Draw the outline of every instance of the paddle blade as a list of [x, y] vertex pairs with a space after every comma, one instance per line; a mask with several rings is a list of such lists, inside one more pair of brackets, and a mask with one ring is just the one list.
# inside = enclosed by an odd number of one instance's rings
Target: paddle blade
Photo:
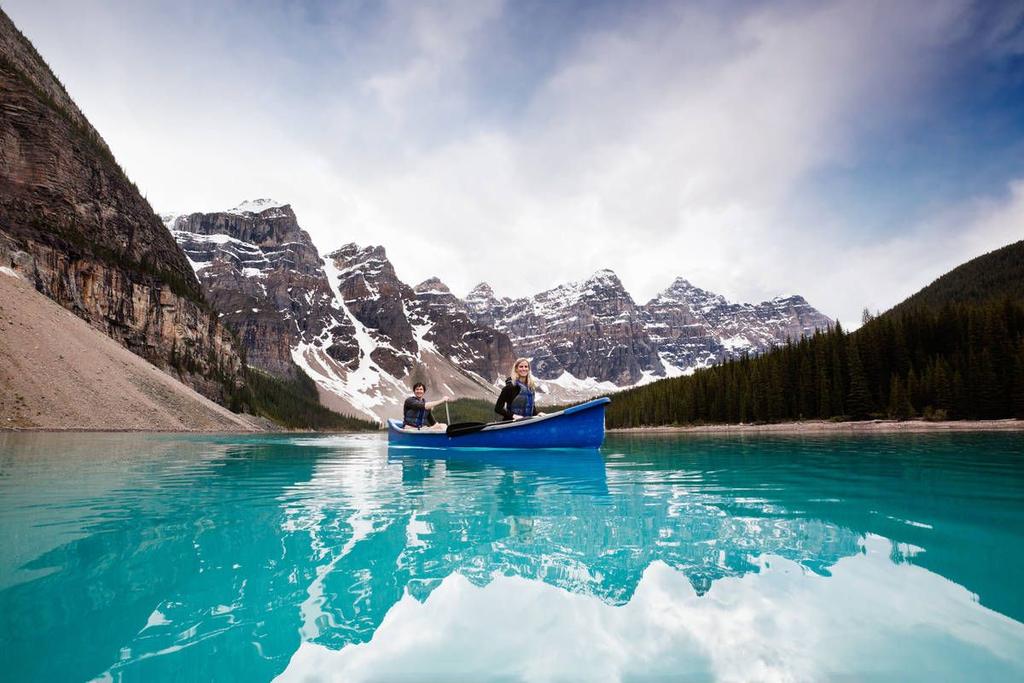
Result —
[[473, 422], [463, 422], [461, 423], [450, 424], [446, 429], [446, 434], [449, 436], [455, 436], [464, 433], [472, 433], [487, 425], [487, 423]]

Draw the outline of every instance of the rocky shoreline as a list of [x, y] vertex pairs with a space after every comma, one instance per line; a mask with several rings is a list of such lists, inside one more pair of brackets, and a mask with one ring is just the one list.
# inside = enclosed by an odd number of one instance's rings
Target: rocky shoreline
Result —
[[981, 420], [945, 421], [929, 422], [921, 420], [896, 421], [892, 420], [878, 420], [854, 422], [809, 421], [763, 424], [697, 425], [687, 426], [668, 426], [608, 429], [608, 433], [653, 435], [659, 434], [822, 434], [911, 433], [1005, 431], [1024, 431], [1024, 420], [1004, 419], [1000, 420]]

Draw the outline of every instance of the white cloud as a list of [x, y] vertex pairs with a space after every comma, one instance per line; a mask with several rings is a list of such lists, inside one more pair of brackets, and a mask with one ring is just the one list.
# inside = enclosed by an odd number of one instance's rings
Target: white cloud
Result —
[[[323, 252], [349, 241], [384, 244], [400, 276], [411, 283], [439, 274], [458, 293], [485, 279], [501, 294], [526, 295], [610, 266], [641, 302], [680, 275], [732, 298], [754, 300], [798, 291], [828, 314], [855, 321], [862, 306], [885, 308], [963, 258], [1000, 245], [1009, 231], [988, 224], [1000, 220], [998, 204], [963, 224], [970, 235], [922, 244], [921, 236], [952, 232], [941, 215], [892, 235], [862, 229], [837, 209], [806, 201], [805, 182], [824, 169], [857, 165], [862, 137], [923, 110], [949, 58], [947, 48], [963, 37], [968, 0], [904, 3], [839, 0], [823, 3], [786, 2], [724, 10], [714, 5], [674, 5], [617, 16], [617, 22], [583, 23], [520, 98], [489, 111], [513, 85], [499, 67], [482, 74], [480, 65], [527, 59], [528, 43], [505, 55], [494, 52], [514, 6], [497, 2], [392, 4], [373, 17], [340, 7], [313, 23], [298, 9], [276, 9], [264, 15], [238, 8], [189, 6], [153, 11], [72, 4], [62, 9], [12, 2], [10, 12], [55, 67], [123, 164], [158, 210], [213, 210], [262, 194], [291, 202]], [[1008, 50], [1005, 31], [991, 40]], [[70, 19], [60, 24], [49, 19], [56, 11]]]
[[[804, 291], [821, 299], [831, 298], [837, 310], [844, 312], [843, 323], [852, 327], [860, 324], [857, 312], [866, 307], [873, 311], [885, 311], [955, 267], [979, 255], [1024, 238], [1024, 178], [1011, 181], [1003, 197], [978, 199], [958, 206], [947, 207], [944, 211], [911, 227], [905, 232], [879, 242], [845, 247], [836, 245], [834, 261], [813, 265], [798, 277], [807, 278]], [[816, 245], [810, 248], [824, 250], [828, 246]]]

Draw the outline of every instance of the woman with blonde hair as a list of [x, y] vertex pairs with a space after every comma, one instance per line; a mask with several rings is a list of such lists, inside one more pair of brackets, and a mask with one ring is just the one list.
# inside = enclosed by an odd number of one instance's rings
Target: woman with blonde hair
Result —
[[505, 386], [498, 397], [494, 410], [505, 420], [520, 419], [539, 415], [535, 403], [536, 384], [530, 370], [530, 361], [525, 358], [518, 358], [514, 363], [511, 374], [506, 380]]

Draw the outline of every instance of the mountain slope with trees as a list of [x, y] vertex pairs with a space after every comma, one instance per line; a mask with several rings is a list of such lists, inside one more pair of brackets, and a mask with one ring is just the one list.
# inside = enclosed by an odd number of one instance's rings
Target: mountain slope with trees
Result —
[[929, 285], [896, 306], [893, 310], [898, 311], [920, 306], [935, 308], [950, 303], [978, 303], [1005, 298], [1017, 301], [1024, 301], [1024, 239], [973, 259], [941, 276]]
[[869, 320], [856, 332], [848, 333], [839, 325], [779, 348], [759, 358], [746, 358], [617, 394], [608, 412], [608, 427], [704, 423], [770, 422], [807, 419], [865, 419], [869, 418], [984, 419], [1024, 417], [1024, 299], [1019, 292], [1024, 277], [1024, 259], [1018, 257], [1022, 242], [969, 261], [881, 316]]

